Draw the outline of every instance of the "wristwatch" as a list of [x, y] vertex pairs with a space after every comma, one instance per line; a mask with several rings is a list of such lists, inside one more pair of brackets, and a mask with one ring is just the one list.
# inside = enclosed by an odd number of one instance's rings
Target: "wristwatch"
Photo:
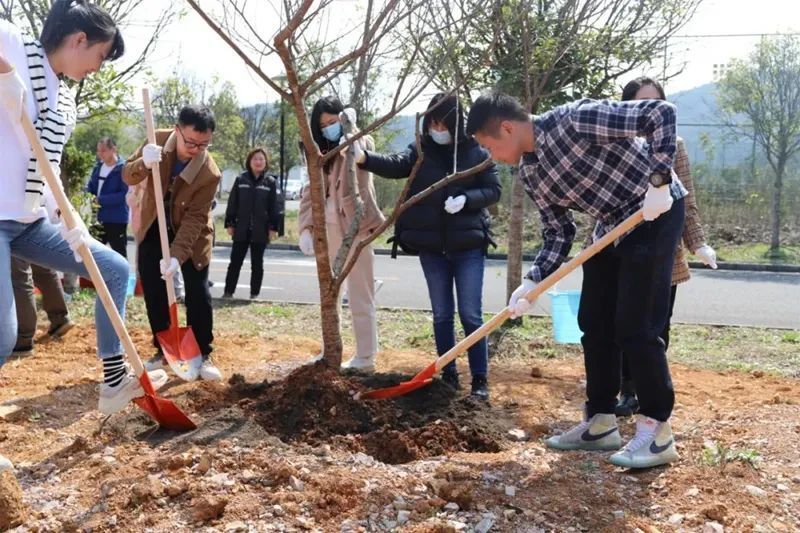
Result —
[[669, 170], [665, 172], [661, 171], [659, 172], [654, 172], [650, 175], [649, 179], [649, 183], [654, 187], [658, 188], [672, 183], [672, 174]]

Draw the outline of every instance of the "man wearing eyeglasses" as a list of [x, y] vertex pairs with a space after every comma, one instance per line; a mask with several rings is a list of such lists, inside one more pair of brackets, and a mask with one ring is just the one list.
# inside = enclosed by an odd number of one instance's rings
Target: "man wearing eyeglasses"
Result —
[[[208, 279], [212, 250], [212, 230], [211, 219], [212, 203], [221, 178], [221, 173], [208, 151], [216, 125], [212, 111], [205, 106], [186, 106], [180, 111], [177, 125], [171, 130], [157, 130], [155, 144], [145, 144], [128, 160], [123, 171], [123, 180], [132, 186], [148, 179], [141, 202], [141, 223], [135, 236], [138, 247], [138, 271], [142, 284], [148, 317], [157, 353], [145, 366], [149, 368], [167, 368], [155, 334], [169, 328], [169, 310], [164, 279], [181, 271], [184, 279], [187, 320], [193, 331], [204, 358], [200, 373], [201, 379], [213, 381], [221, 380], [221, 374], [210, 358], [213, 338], [213, 319]], [[157, 201], [164, 201], [170, 247], [170, 261], [165, 261], [162, 257], [151, 168], [157, 163], [159, 167], [164, 198]]]

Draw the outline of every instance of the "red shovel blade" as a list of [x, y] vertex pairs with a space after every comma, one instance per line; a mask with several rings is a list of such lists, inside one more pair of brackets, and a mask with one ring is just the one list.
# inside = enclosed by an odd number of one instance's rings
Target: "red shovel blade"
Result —
[[186, 381], [193, 381], [198, 378], [203, 356], [191, 327], [178, 327], [177, 304], [173, 303], [170, 307], [170, 329], [158, 332], [156, 336], [165, 358], [171, 368], [178, 376]]
[[404, 395], [430, 384], [436, 371], [436, 365], [433, 363], [420, 372], [410, 380], [399, 384], [395, 386], [372, 390], [361, 393], [358, 396], [359, 399], [387, 399]]
[[163, 428], [175, 431], [188, 431], [196, 429], [196, 424], [171, 401], [163, 398], [157, 397], [147, 372], [144, 372], [139, 379], [145, 394], [133, 401]]

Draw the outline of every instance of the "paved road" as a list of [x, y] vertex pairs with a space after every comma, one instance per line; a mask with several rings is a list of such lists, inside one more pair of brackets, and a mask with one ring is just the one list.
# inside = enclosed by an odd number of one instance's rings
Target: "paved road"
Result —
[[[679, 288], [674, 318], [675, 322], [726, 325], [744, 325], [796, 329], [800, 329], [800, 274], [694, 270], [692, 280]], [[297, 252], [268, 250], [265, 262], [265, 276], [260, 297], [265, 300], [310, 303], [318, 303], [318, 288], [314, 261]], [[417, 258], [401, 257], [393, 261], [389, 256], [376, 256], [376, 277], [384, 282], [376, 298], [379, 306], [430, 309], [426, 286]], [[505, 263], [501, 261], [487, 261], [484, 283], [484, 304], [487, 312], [497, 312], [505, 306]], [[216, 283], [211, 293], [216, 297], [221, 296], [230, 248], [219, 247], [214, 251], [211, 278]], [[249, 263], [246, 259], [236, 296], [246, 298], [249, 293]], [[581, 274], [578, 270], [559, 284], [561, 290], [580, 288]], [[535, 305], [534, 314], [549, 314], [549, 298], [543, 298]]]

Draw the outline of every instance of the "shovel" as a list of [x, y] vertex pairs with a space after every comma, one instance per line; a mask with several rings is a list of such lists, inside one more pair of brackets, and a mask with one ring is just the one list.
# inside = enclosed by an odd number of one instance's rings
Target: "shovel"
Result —
[[[199, 376], [203, 358], [196, 339], [191, 327], [179, 327], [178, 320], [178, 307], [175, 295], [173, 276], [167, 276], [165, 281], [168, 297], [170, 324], [169, 329], [157, 333], [156, 336], [164, 356], [170, 367], [177, 376], [186, 381], [195, 381]], [[163, 199], [163, 193], [159, 165], [155, 164], [152, 169], [152, 176], [162, 254], [166, 264], [170, 261], [169, 245]], [[156, 142], [152, 111], [148, 88], [142, 89], [148, 143], [155, 144]]]
[[[115, 332], [123, 344], [125, 351], [145, 393], [143, 397], [136, 398], [134, 402], [164, 428], [176, 431], [186, 431], [196, 429], [196, 424], [171, 401], [157, 396], [147, 373], [117, 309], [88, 246], [84, 245], [78, 251], [94, 285], [97, 293], [112, 323]], [[35, 129], [27, 113], [23, 112], [21, 119], [24, 132], [30, 143], [46, 180], [53, 193], [67, 228], [72, 229], [81, 221], [74, 211], [50, 165], [48, 158], [39, 140]]]
[[[421, 371], [410, 380], [395, 386], [363, 392], [356, 395], [356, 399], [386, 399], [404, 395], [432, 383], [433, 377], [437, 374], [448, 364], [469, 349], [473, 345], [498, 327], [511, 316], [511, 310], [507, 307]], [[643, 212], [639, 210], [568, 262], [562, 265], [525, 295], [526, 300], [533, 301], [563, 278], [613, 242], [637, 226], [643, 219]]]

